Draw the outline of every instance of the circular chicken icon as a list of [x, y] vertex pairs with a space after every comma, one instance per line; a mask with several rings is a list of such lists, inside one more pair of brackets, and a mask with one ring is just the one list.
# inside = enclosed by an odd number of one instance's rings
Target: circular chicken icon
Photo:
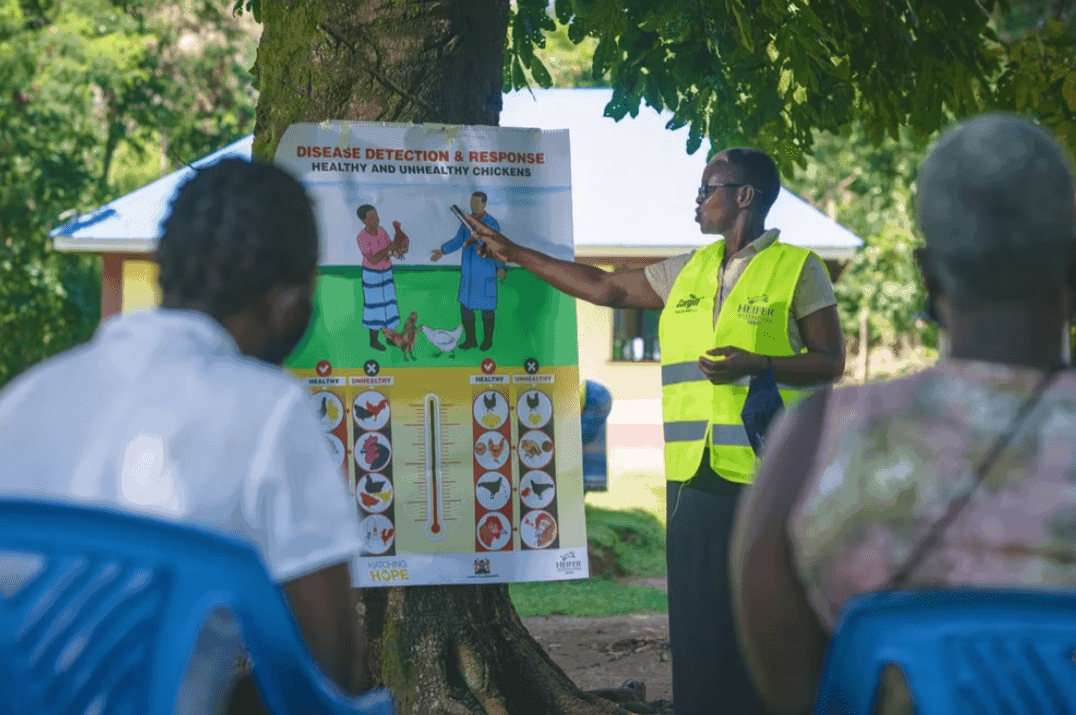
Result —
[[499, 472], [487, 472], [478, 479], [475, 486], [476, 498], [479, 504], [484, 508], [491, 511], [499, 510], [506, 505], [511, 494], [511, 490], [507, 479]]
[[522, 435], [518, 445], [520, 459], [525, 466], [530, 469], [540, 469], [546, 466], [552, 459], [554, 446], [550, 437], [542, 431], [533, 430]]
[[373, 514], [363, 519], [361, 529], [365, 539], [367, 551], [376, 555], [383, 554], [391, 548], [394, 541], [394, 527], [392, 522], [384, 516], [379, 514]]
[[474, 457], [477, 463], [484, 469], [488, 471], [496, 471], [508, 461], [510, 454], [509, 439], [500, 433], [490, 431], [482, 434], [476, 441], [474, 447]]
[[473, 414], [476, 422], [489, 430], [496, 430], [504, 424], [508, 417], [508, 402], [501, 393], [492, 390], [481, 393], [474, 403], [473, 408]]
[[553, 544], [557, 536], [558, 528], [556, 520], [548, 511], [538, 510], [526, 514], [522, 519], [520, 525], [520, 537], [524, 544], [533, 549], [539, 549], [546, 548]]
[[371, 473], [360, 477], [357, 484], [356, 497], [363, 510], [370, 513], [382, 513], [391, 505], [394, 493], [392, 482], [382, 474], [376, 473]]
[[342, 466], [346, 456], [346, 452], [342, 441], [335, 434], [327, 433], [326, 437], [329, 450], [336, 464]]
[[506, 517], [498, 511], [487, 512], [479, 521], [476, 530], [479, 543], [486, 549], [492, 551], [500, 550], [507, 544], [511, 536], [511, 527]]
[[555, 496], [556, 490], [554, 481], [550, 475], [544, 471], [538, 470], [533, 470], [524, 474], [520, 482], [520, 499], [527, 508], [534, 509], [540, 509], [549, 505]]
[[518, 399], [516, 408], [519, 421], [525, 427], [532, 429], [544, 427], [549, 421], [552, 415], [552, 407], [550, 399], [544, 392], [537, 390], [530, 390], [523, 393]]
[[384, 468], [389, 462], [391, 458], [391, 446], [387, 438], [379, 432], [366, 432], [356, 437], [354, 449], [356, 466], [363, 472], [377, 472]]
[[387, 424], [390, 418], [390, 406], [387, 397], [375, 390], [369, 390], [358, 395], [352, 403], [353, 417], [358, 428], [364, 431], [374, 431], [379, 430]]
[[311, 395], [310, 399], [322, 428], [328, 431], [335, 429], [341, 423], [344, 413], [343, 404], [339, 397], [330, 391], [319, 391]]

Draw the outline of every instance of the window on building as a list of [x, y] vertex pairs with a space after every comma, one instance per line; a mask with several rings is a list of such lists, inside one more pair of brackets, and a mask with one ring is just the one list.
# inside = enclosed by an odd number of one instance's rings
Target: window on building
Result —
[[658, 343], [658, 323], [660, 314], [660, 310], [613, 309], [613, 337], [611, 361], [618, 362], [660, 362], [660, 351]]

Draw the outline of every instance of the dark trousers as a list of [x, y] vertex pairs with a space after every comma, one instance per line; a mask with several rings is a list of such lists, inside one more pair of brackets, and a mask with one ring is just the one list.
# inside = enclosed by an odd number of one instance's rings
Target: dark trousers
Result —
[[[474, 325], [476, 321], [475, 310], [464, 307], [462, 303], [460, 305], [460, 311], [461, 319], [464, 324], [471, 323], [469, 324]], [[495, 312], [491, 310], [480, 310], [481, 313], [484, 320], [487, 320], [495, 315]]]
[[667, 569], [669, 617], [673, 672], [673, 698], [676, 715], [757, 715], [766, 713], [748, 670], [735, 630], [728, 572], [731, 535], [735, 511], [742, 487], [720, 478], [710, 469], [707, 457], [699, 473], [687, 483], [667, 482]]

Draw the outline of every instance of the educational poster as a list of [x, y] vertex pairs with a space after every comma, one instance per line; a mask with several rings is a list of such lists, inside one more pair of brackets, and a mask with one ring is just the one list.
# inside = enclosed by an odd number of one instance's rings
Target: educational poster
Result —
[[574, 257], [568, 132], [508, 128], [337, 123], [291, 125], [277, 148], [276, 162], [300, 178], [314, 197], [322, 245], [318, 288], [312, 329], [285, 365], [307, 383], [332, 453], [340, 457], [341, 475], [351, 483], [371, 555], [357, 559], [355, 581], [361, 587], [573, 579], [588, 576], [584, 512], [575, 303], [521, 269], [482, 257], [454, 210], [469, 213], [519, 243], [561, 258]]

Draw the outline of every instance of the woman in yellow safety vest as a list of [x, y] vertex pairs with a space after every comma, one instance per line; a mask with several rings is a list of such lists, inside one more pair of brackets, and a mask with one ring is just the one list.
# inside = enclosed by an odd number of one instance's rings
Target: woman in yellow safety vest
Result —
[[670, 631], [673, 667], [673, 698], [676, 715], [724, 712], [743, 714], [765, 712], [747, 670], [734, 633], [729, 594], [727, 559], [732, 520], [742, 485], [752, 480], [756, 459], [741, 418], [751, 379], [772, 369], [785, 405], [798, 401], [809, 387], [832, 382], [844, 372], [843, 340], [829, 276], [822, 261], [810, 251], [778, 242], [778, 230], [764, 228], [766, 215], [780, 193], [780, 177], [773, 159], [755, 149], [730, 149], [718, 154], [704, 167], [695, 216], [703, 234], [720, 234], [723, 238], [699, 250], [640, 269], [611, 272], [589, 265], [556, 259], [513, 242], [476, 221], [469, 222], [484, 251], [504, 262], [513, 262], [569, 295], [603, 306], [662, 310], [659, 332], [662, 366], [667, 514], [667, 551]]

